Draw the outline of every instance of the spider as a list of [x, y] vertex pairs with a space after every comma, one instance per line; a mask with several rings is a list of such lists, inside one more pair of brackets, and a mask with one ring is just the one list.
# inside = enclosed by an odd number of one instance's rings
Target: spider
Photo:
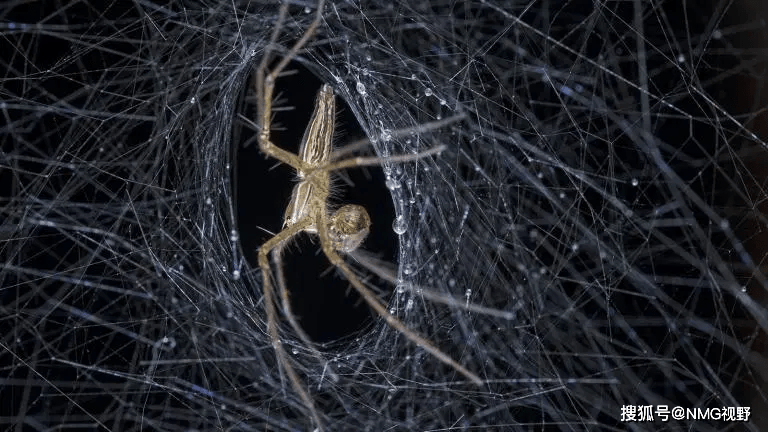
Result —
[[[301, 142], [298, 155], [278, 147], [270, 141], [272, 102], [275, 80], [313, 35], [321, 20], [325, 0], [319, 0], [313, 21], [274, 69], [268, 70], [272, 50], [288, 11], [286, 2], [282, 5], [268, 45], [256, 72], [255, 82], [257, 102], [258, 144], [264, 154], [290, 166], [297, 171], [299, 181], [295, 186], [285, 213], [283, 229], [262, 245], [258, 251], [258, 261], [262, 274], [268, 333], [279, 364], [310, 413], [318, 428], [322, 428], [321, 420], [312, 400], [293, 367], [280, 339], [271, 270], [268, 258], [271, 253], [279, 256], [286, 243], [301, 232], [318, 235], [323, 252], [332, 265], [340, 271], [368, 305], [391, 326], [411, 341], [476, 384], [483, 384], [479, 377], [465, 368], [425, 338], [407, 327], [387, 310], [372, 290], [365, 286], [340, 255], [356, 250], [368, 234], [371, 222], [366, 209], [358, 205], [344, 205], [332, 212], [329, 202], [332, 172], [341, 169], [377, 165], [385, 161], [400, 163], [421, 159], [440, 153], [445, 147], [440, 146], [412, 155], [400, 155], [385, 157], [357, 157], [341, 160], [333, 160], [332, 138], [335, 126], [335, 98], [333, 88], [327, 84], [322, 85], [316, 97], [314, 110]], [[282, 278], [278, 277], [283, 313], [298, 336], [315, 354], [319, 355], [291, 312], [289, 299]]]

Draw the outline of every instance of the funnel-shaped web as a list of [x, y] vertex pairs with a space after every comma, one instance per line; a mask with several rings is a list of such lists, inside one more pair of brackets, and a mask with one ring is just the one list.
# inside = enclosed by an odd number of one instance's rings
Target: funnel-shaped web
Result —
[[[358, 300], [346, 279], [322, 257], [321, 244], [306, 237], [281, 249], [292, 300], [306, 333], [321, 343], [308, 345], [280, 314], [281, 342], [327, 430], [758, 430], [765, 429], [768, 316], [764, 260], [766, 239], [765, 45], [764, 12], [742, 1], [662, 2], [469, 1], [465, 2], [327, 1], [315, 34], [277, 81], [273, 100], [272, 139], [292, 152], [310, 116], [302, 108], [324, 82], [332, 87], [341, 108], [337, 146], [365, 138], [358, 154], [385, 158], [445, 146], [440, 156], [339, 172], [332, 202], [366, 205], [372, 221], [370, 238], [343, 259], [392, 315], [483, 380], [479, 387], [362, 306], [364, 318], [332, 343], [311, 332], [314, 320], [343, 320], [345, 316], [305, 292]], [[0, 6], [0, 245], [0, 425], [10, 430], [44, 430], [56, 427], [96, 430], [309, 430], [314, 426], [302, 398], [278, 365], [268, 330], [257, 247], [280, 229], [294, 179], [290, 170], [280, 182], [245, 183], [243, 172], [283, 173], [258, 152], [252, 76], [272, 35], [280, 4], [256, 1], [81, 2], [7, 2]], [[315, 17], [315, 2], [290, 2], [273, 56], [279, 62]], [[658, 405], [703, 410], [750, 407], [749, 420], [660, 420]], [[629, 407], [653, 406], [654, 421], [625, 422]], [[255, 203], [271, 222], [244, 216], [243, 209]], [[368, 187], [382, 207], [363, 203]], [[388, 238], [394, 249], [380, 248], [376, 238]]]

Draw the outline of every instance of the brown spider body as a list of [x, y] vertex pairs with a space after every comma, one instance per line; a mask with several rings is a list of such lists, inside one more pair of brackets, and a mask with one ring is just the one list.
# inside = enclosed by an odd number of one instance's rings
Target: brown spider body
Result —
[[[297, 171], [297, 175], [300, 180], [293, 189], [291, 200], [285, 212], [284, 227], [288, 227], [305, 217], [310, 216], [310, 210], [324, 207], [330, 193], [330, 175], [328, 171], [312, 169], [326, 164], [330, 159], [332, 151], [332, 138], [335, 126], [335, 99], [332, 88], [327, 84], [322, 86], [315, 100], [315, 107], [308, 126], [303, 136], [299, 151], [299, 156], [302, 166]], [[316, 233], [316, 227], [305, 230]]]
[[[315, 424], [321, 429], [322, 419], [304, 385], [291, 364], [291, 360], [283, 347], [278, 328], [276, 301], [268, 255], [274, 251], [279, 255], [284, 245], [301, 232], [316, 234], [319, 238], [322, 250], [332, 265], [338, 268], [369, 306], [391, 326], [413, 342], [478, 385], [483, 384], [481, 379], [458, 363], [422, 336], [407, 327], [387, 310], [372, 290], [365, 285], [345, 262], [340, 253], [349, 253], [358, 248], [368, 234], [371, 222], [367, 211], [360, 205], [344, 205], [331, 214], [329, 201], [331, 185], [331, 172], [345, 168], [379, 165], [384, 160], [377, 157], [355, 157], [338, 161], [333, 160], [332, 140], [335, 126], [335, 99], [332, 87], [327, 84], [323, 85], [317, 95], [313, 114], [305, 131], [298, 154], [294, 154], [279, 147], [270, 141], [272, 98], [276, 78], [308, 40], [320, 23], [324, 1], [319, 0], [315, 18], [300, 39], [270, 73], [268, 66], [271, 50], [287, 13], [287, 2], [281, 7], [278, 21], [267, 49], [257, 70], [255, 83], [258, 107], [259, 147], [264, 154], [293, 167], [297, 173], [298, 180], [285, 213], [283, 229], [259, 248], [258, 261], [263, 277], [264, 302], [267, 318], [267, 329], [280, 365], [311, 415]], [[280, 296], [284, 314], [299, 337], [309, 348], [317, 358], [322, 358], [292, 314], [287, 288], [280, 283]], [[445, 146], [439, 146], [420, 153], [391, 156], [385, 159], [391, 163], [414, 161], [439, 153]]]
[[[314, 110], [300, 146], [299, 156], [307, 167], [297, 170], [299, 181], [294, 188], [284, 218], [284, 229], [306, 218], [310, 218], [313, 223], [302, 230], [306, 232], [318, 234], [317, 227], [322, 223], [319, 212], [329, 212], [328, 203], [330, 192], [330, 172], [323, 168], [330, 162], [335, 121], [335, 97], [331, 86], [324, 84], [317, 95]], [[345, 205], [334, 212], [329, 219], [328, 235], [333, 244], [333, 249], [341, 252], [348, 253], [356, 250], [368, 235], [371, 223], [370, 218], [364, 207], [357, 205]]]

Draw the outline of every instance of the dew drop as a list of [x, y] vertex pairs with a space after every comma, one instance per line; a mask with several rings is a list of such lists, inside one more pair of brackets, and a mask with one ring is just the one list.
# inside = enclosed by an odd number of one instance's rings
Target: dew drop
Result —
[[396, 180], [391, 177], [387, 177], [385, 182], [386, 186], [389, 190], [394, 190], [400, 188], [400, 183]]
[[424, 92], [425, 96], [427, 96], [428, 97], [433, 95], [433, 92], [431, 88], [426, 88]]
[[638, 186], [639, 182], [638, 179], [634, 178], [631, 181], [632, 186]]
[[402, 215], [399, 215], [393, 222], [392, 226], [393, 230], [396, 234], [400, 235], [404, 234], [407, 230], [407, 225], [405, 219]]
[[365, 85], [361, 82], [358, 81], [356, 85], [356, 89], [359, 94], [364, 96], [365, 94], [366, 96], [367, 92]]
[[172, 349], [176, 347], [176, 342], [174, 338], [165, 336], [158, 341], [158, 346], [162, 345], [163, 346], [167, 349]]

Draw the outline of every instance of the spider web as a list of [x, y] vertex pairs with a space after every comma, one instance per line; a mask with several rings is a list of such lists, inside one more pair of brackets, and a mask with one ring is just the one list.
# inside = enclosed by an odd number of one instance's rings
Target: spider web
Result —
[[[337, 201], [365, 201], [375, 222], [366, 255], [397, 263], [394, 289], [359, 262], [355, 267], [381, 295], [393, 313], [487, 382], [479, 389], [359, 307], [341, 279], [316, 257], [317, 245], [303, 240], [285, 250], [290, 286], [305, 284], [291, 295], [306, 323], [345, 319], [308, 291], [359, 316], [322, 345], [322, 362], [284, 326], [284, 342], [330, 430], [617, 430], [738, 430], [766, 425], [766, 280], [762, 265], [765, 239], [764, 23], [752, 5], [715, 0], [685, 11], [679, 2], [373, 2], [328, 3], [318, 33], [292, 67], [301, 74], [278, 80], [279, 107], [296, 107], [277, 112], [276, 143], [297, 143], [319, 82], [332, 83], [344, 107], [340, 123], [344, 142], [367, 136], [380, 156], [412, 153], [439, 145], [448, 147], [438, 158], [352, 171], [339, 181]], [[247, 120], [253, 112], [249, 77], [271, 33], [278, 6], [269, 2], [159, 2], [3, 3], [1, 16], [0, 153], [0, 286], [2, 314], [0, 424], [16, 430], [308, 430], [311, 425], [299, 398], [280, 375], [265, 327], [260, 278], [253, 250], [279, 228], [293, 178], [259, 156]], [[752, 406], [749, 423], [720, 421], [620, 422], [624, 405], [698, 408]], [[283, 53], [313, 19], [313, 3], [294, 3], [278, 42]], [[250, 184], [243, 172], [279, 176]], [[296, 254], [321, 263], [310, 268]]]

